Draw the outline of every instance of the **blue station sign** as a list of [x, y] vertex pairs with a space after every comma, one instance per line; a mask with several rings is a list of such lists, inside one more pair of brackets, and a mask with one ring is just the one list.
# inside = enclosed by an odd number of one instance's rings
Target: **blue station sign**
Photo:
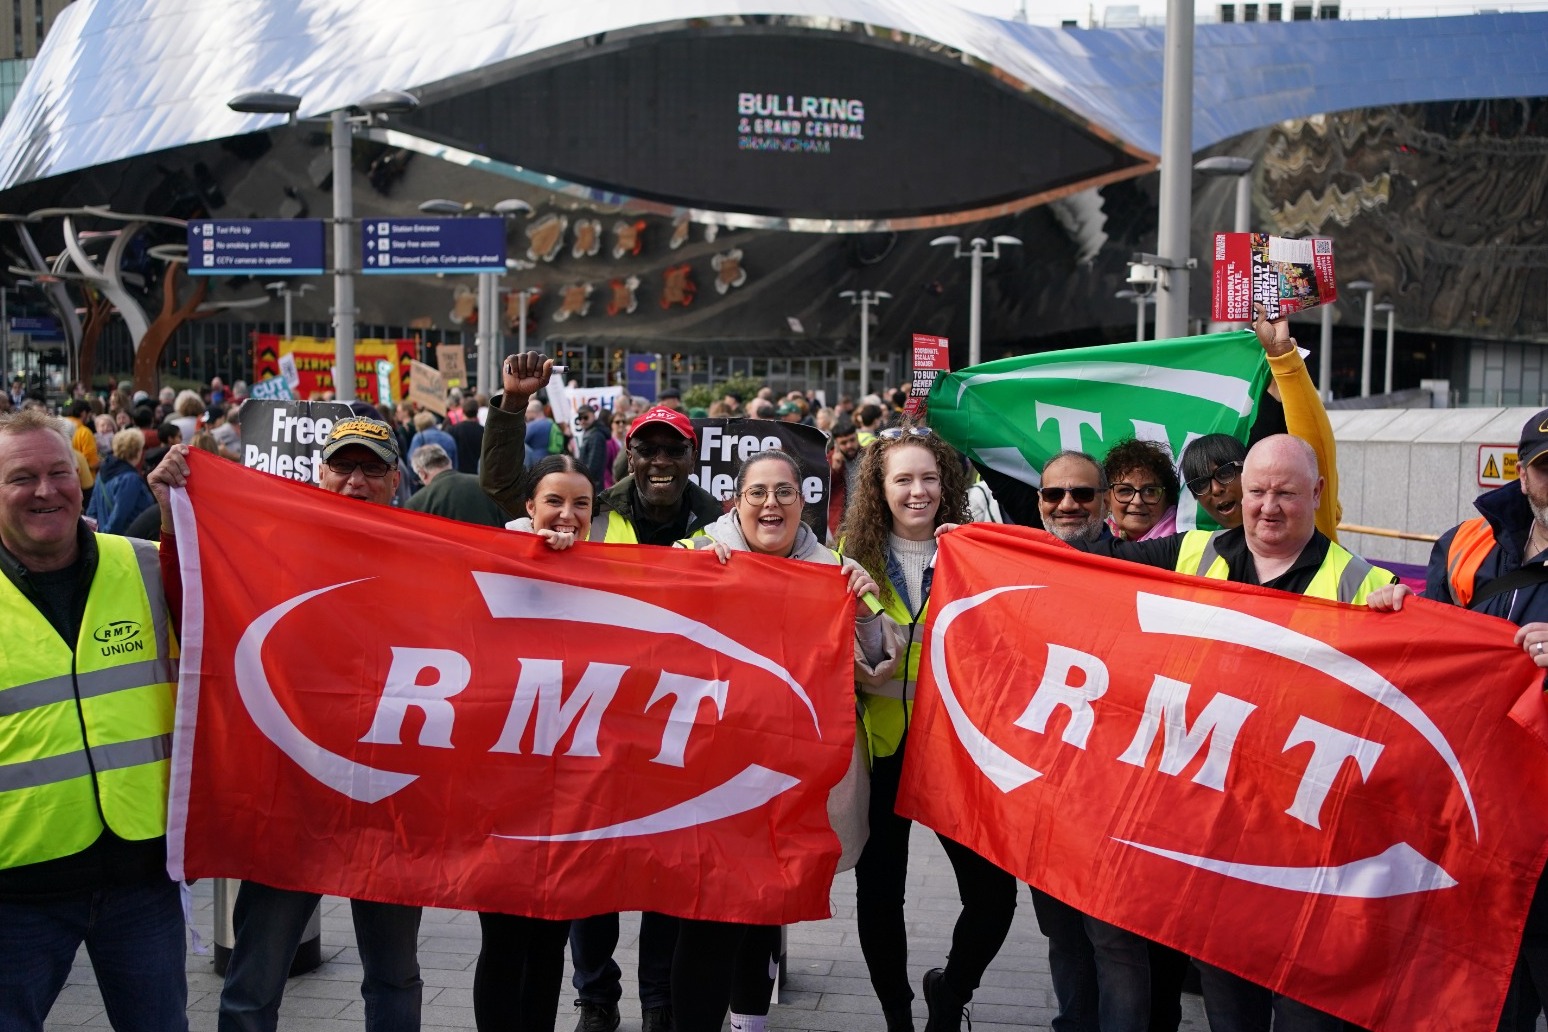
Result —
[[368, 219], [362, 223], [362, 249], [361, 270], [365, 275], [506, 272], [505, 220], [500, 218]]
[[58, 319], [48, 316], [11, 316], [8, 321], [10, 334], [24, 334], [37, 341], [62, 341], [64, 337], [63, 328]]
[[252, 219], [248, 220], [192, 220], [188, 224], [189, 275], [321, 275], [324, 271], [324, 222], [317, 219]]

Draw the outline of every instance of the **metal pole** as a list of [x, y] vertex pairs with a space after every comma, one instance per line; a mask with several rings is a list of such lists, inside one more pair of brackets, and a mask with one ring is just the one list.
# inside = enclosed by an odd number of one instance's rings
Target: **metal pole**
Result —
[[287, 344], [292, 338], [292, 330], [293, 326], [292, 317], [292, 291], [287, 287], [282, 290], [284, 305], [284, 334]]
[[971, 282], [969, 344], [969, 366], [975, 366], [981, 363], [981, 307], [983, 248], [984, 243], [982, 239], [973, 239], [971, 247]]
[[1368, 288], [1365, 292], [1364, 313], [1364, 321], [1362, 339], [1361, 382], [1360, 397], [1369, 397], [1371, 393], [1372, 339], [1374, 312], [1374, 290]]
[[869, 394], [869, 325], [868, 310], [874, 300], [868, 291], [863, 291], [859, 299], [861, 308], [859, 392], [862, 399]]
[[1394, 358], [1393, 354], [1394, 344], [1394, 310], [1389, 309], [1387, 313], [1386, 340], [1386, 349], [1384, 365], [1384, 393], [1391, 394], [1393, 390]]
[[[1188, 259], [1191, 210], [1191, 128], [1193, 73], [1194, 0], [1168, 0], [1164, 50], [1160, 209], [1157, 240], [1159, 256], [1178, 263]], [[1185, 268], [1162, 268], [1155, 324], [1155, 339], [1169, 339], [1186, 335], [1189, 307], [1189, 271]]]
[[1145, 310], [1145, 295], [1136, 294], [1135, 300], [1136, 312], [1136, 319], [1135, 342], [1141, 342], [1145, 340], [1146, 325]]
[[0, 370], [7, 382], [7, 391], [9, 382], [11, 358], [10, 337], [8, 311], [8, 289], [0, 287]]
[[1321, 333], [1319, 349], [1319, 369], [1317, 387], [1324, 401], [1332, 401], [1332, 309], [1331, 305], [1323, 305], [1321, 309]]
[[490, 273], [477, 273], [477, 304], [478, 314], [475, 344], [478, 354], [475, 390], [488, 392], [491, 381], [489, 372], [492, 347], [489, 331], [491, 312], [488, 300]]
[[518, 327], [518, 339], [517, 352], [524, 354], [527, 350], [527, 319], [529, 296], [528, 288], [522, 288], [519, 294], [518, 314], [519, 318]]
[[489, 334], [491, 342], [491, 361], [488, 393], [492, 394], [502, 386], [501, 370], [505, 353], [504, 333], [500, 316], [500, 283], [503, 273], [489, 273]]
[[352, 202], [352, 134], [346, 110], [334, 110], [331, 116], [335, 283], [334, 320], [336, 383], [336, 400], [347, 402], [355, 401], [355, 307], [351, 260], [353, 207]]
[[1239, 233], [1250, 232], [1252, 219], [1251, 198], [1251, 171], [1238, 175], [1236, 182], [1234, 231]]

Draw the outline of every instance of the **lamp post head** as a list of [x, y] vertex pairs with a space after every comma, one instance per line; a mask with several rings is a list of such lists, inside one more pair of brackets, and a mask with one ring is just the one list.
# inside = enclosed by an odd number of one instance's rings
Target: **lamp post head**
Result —
[[534, 209], [529, 203], [520, 199], [508, 198], [496, 202], [491, 209], [494, 213], [503, 217], [508, 217], [518, 214], [532, 215]]
[[1370, 291], [1374, 289], [1374, 283], [1370, 281], [1361, 279], [1347, 283], [1347, 287], [1352, 290], [1363, 291]]
[[1220, 177], [1245, 175], [1251, 171], [1254, 164], [1251, 159], [1229, 156], [1218, 156], [1200, 160], [1193, 165], [1194, 170], [1202, 175]]
[[889, 292], [883, 291], [874, 291], [871, 295], [874, 300], [878, 301], [890, 299], [892, 296]]
[[228, 108], [239, 113], [264, 114], [282, 114], [293, 117], [299, 109], [302, 99], [299, 95], [270, 91], [255, 91], [240, 94], [227, 101]]
[[1021, 246], [1023, 242], [1020, 238], [1008, 235], [996, 235], [993, 239], [993, 243], [998, 246]]
[[1374, 310], [1378, 312], [1391, 312], [1395, 311], [1395, 304], [1389, 301], [1384, 301], [1374, 305]]
[[1124, 288], [1118, 291], [1114, 295], [1116, 299], [1129, 301], [1133, 301], [1142, 296], [1136, 290]]
[[463, 214], [466, 209], [465, 205], [448, 199], [437, 198], [424, 201], [417, 206], [419, 211], [426, 214], [455, 216]]
[[935, 238], [930, 241], [930, 246], [947, 246], [960, 247], [961, 241], [960, 237], [953, 235], [947, 235]]
[[417, 109], [420, 101], [413, 94], [398, 90], [382, 90], [371, 94], [354, 105], [367, 115], [382, 115], [405, 114]]

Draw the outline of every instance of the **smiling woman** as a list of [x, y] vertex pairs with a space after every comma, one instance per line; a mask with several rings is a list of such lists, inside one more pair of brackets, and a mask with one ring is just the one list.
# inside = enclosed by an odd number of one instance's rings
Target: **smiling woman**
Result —
[[[673, 967], [674, 1022], [677, 1032], [716, 1032], [730, 1010], [733, 1029], [760, 1029], [770, 1007], [780, 932], [776, 926], [754, 926], [683, 919], [680, 925]], [[745, 461], [736, 475], [734, 508], [708, 527], [704, 536], [678, 541], [678, 548], [712, 549], [724, 565], [737, 552], [845, 567], [849, 592], [858, 598], [875, 595], [878, 586], [860, 565], [826, 548], [802, 521], [801, 474], [796, 458], [780, 449], [766, 449]], [[838, 871], [854, 866], [864, 841], [866, 802], [859, 788], [864, 782], [865, 757], [858, 739], [849, 774], [829, 795], [828, 816], [843, 848]], [[865, 606], [856, 605], [856, 671], [864, 676], [884, 676], [900, 658], [896, 641], [888, 637], [885, 619]]]

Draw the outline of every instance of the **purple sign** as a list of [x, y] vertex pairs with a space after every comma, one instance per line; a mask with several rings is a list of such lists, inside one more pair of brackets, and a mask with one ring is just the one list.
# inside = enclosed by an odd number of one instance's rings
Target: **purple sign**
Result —
[[187, 227], [188, 271], [190, 275], [321, 275], [324, 271], [324, 223], [317, 219], [250, 219], [246, 220], [191, 220]]
[[505, 273], [506, 269], [505, 219], [492, 218], [466, 218], [368, 219], [362, 223], [362, 249], [361, 270], [365, 274]]

